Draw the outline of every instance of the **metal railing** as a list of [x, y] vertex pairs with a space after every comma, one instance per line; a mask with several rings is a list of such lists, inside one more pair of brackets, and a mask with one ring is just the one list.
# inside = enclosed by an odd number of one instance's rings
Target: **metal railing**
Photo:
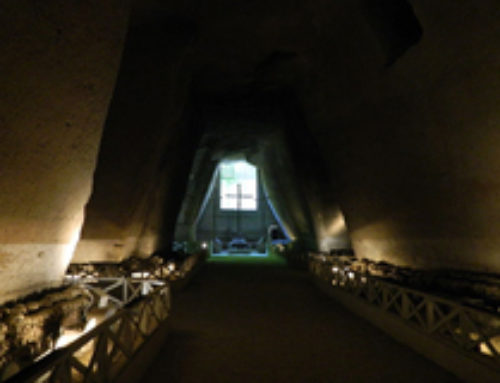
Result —
[[147, 296], [133, 302], [126, 306], [66, 347], [57, 350], [22, 371], [8, 380], [9, 383], [36, 383], [55, 382], [59, 383], [80, 382], [88, 382], [101, 383], [114, 381], [139, 349], [169, 315], [171, 297], [169, 286], [163, 286]]
[[328, 284], [331, 288], [343, 290], [372, 305], [376, 306], [386, 312], [396, 316], [415, 329], [450, 345], [459, 351], [467, 354], [495, 369], [500, 370], [500, 315], [463, 305], [452, 300], [408, 288], [365, 274], [354, 271], [344, 264], [336, 262], [334, 258], [318, 254], [310, 254], [309, 270], [314, 277]]
[[112, 302], [120, 308], [138, 297], [146, 295], [153, 291], [157, 287], [165, 285], [164, 281], [154, 279], [127, 277], [91, 277], [93, 276], [80, 277], [66, 276], [65, 281], [72, 284], [77, 284], [89, 290], [104, 302], [99, 302], [99, 306], [106, 306], [108, 300]]

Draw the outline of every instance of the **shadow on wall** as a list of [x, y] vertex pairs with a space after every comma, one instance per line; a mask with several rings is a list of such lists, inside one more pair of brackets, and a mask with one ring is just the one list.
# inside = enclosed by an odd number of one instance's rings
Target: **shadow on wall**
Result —
[[390, 66], [411, 47], [419, 42], [422, 36], [423, 31], [410, 3], [406, 0], [363, 0], [366, 11], [366, 15], [368, 22], [377, 36], [379, 44], [383, 50], [386, 57], [386, 65]]

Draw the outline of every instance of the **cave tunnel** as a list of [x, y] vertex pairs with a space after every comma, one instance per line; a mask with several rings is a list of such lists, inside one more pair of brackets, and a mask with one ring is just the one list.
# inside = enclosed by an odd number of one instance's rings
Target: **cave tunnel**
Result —
[[[500, 9], [499, 0], [429, 0], [249, 1], [88, 0], [84, 2], [0, 0], [0, 305], [0, 376], [9, 376], [14, 354], [41, 352], [35, 340], [14, 341], [11, 314], [32, 310], [15, 305], [47, 291], [59, 291], [70, 264], [116, 264], [157, 255], [167, 260], [180, 247], [186, 254], [208, 247], [211, 253], [265, 253], [287, 258], [289, 265], [208, 263], [194, 288], [228, 300], [234, 307], [220, 311], [264, 332], [266, 318], [300, 312], [298, 306], [269, 303], [273, 300], [314, 302], [296, 318], [326, 334], [317, 344], [319, 354], [329, 353], [330, 342], [350, 342], [348, 335], [333, 336], [320, 315], [338, 315], [330, 327], [345, 326], [369, 341], [359, 349], [374, 350], [372, 342], [385, 346], [380, 364], [347, 348], [344, 356], [358, 359], [367, 373], [350, 376], [337, 371], [340, 381], [454, 381], [455, 377], [375, 333], [349, 312], [314, 294], [306, 283], [303, 257], [352, 259], [377, 277], [447, 298], [491, 315], [481, 322], [488, 330], [450, 330], [450, 338], [468, 334], [462, 346], [491, 356], [484, 369], [437, 355], [439, 348], [411, 346], [464, 381], [487, 382], [500, 375], [500, 182], [495, 174], [500, 174]], [[216, 356], [198, 356], [205, 374], [214, 373], [212, 381], [334, 381], [332, 367], [313, 351], [315, 343], [295, 333], [300, 350], [272, 335], [260, 347], [272, 347], [265, 358], [284, 357], [259, 376], [259, 367], [241, 357], [255, 352], [235, 333], [227, 352], [241, 369], [225, 375], [209, 369]], [[178, 355], [209, 352], [177, 334], [172, 343], [180, 352], [161, 349], [180, 369], [175, 381], [198, 381]], [[189, 290], [179, 295], [179, 318], [185, 327], [211, 310], [199, 293]], [[243, 162], [253, 181], [234, 182], [232, 175]], [[382, 327], [391, 327], [376, 314], [360, 309], [356, 313]], [[329, 280], [329, 285], [343, 286], [355, 271], [354, 265], [342, 280]], [[295, 331], [293, 321], [272, 322], [272, 326]], [[411, 317], [424, 306], [416, 301], [403, 316]], [[444, 321], [453, 321], [457, 311], [440, 309]], [[397, 354], [404, 355], [398, 367], [385, 365]], [[221, 330], [209, 319], [203, 325], [214, 334]], [[238, 304], [243, 298], [255, 311], [247, 312]], [[456, 320], [461, 323], [475, 320], [474, 313]], [[299, 352], [307, 363], [298, 368]], [[413, 343], [400, 333], [399, 342]], [[407, 373], [414, 368], [424, 375]], [[254, 289], [260, 300], [248, 293]]]
[[[202, 247], [208, 249], [212, 255], [225, 256], [232, 254], [245, 254], [255, 256], [266, 256], [269, 246], [290, 243], [289, 234], [262, 184], [262, 175], [259, 168], [240, 158], [234, 157], [230, 159], [226, 157], [219, 164], [213, 174], [211, 183], [208, 188], [195, 220], [195, 241], [200, 242]], [[177, 242], [188, 243], [189, 237], [183, 242], [180, 231], [188, 226], [183, 218], [184, 214], [180, 213], [179, 219], [185, 224], [177, 223], [174, 237]], [[192, 208], [187, 199], [182, 210]]]

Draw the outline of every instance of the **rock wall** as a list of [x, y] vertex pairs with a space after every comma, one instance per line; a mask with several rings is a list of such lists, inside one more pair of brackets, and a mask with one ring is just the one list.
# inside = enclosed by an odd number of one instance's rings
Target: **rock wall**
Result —
[[83, 220], [83, 208], [91, 192], [92, 178], [102, 129], [118, 68], [128, 19], [128, 2], [112, 0], [71, 3], [55, 0], [44, 1], [18, 0], [0, 2], [0, 277], [0, 303], [48, 286], [59, 284], [76, 245]]
[[53, 350], [60, 335], [67, 329], [78, 329], [82, 330], [87, 320], [86, 315], [93, 301], [91, 294], [85, 289], [76, 286], [72, 286], [52, 291], [47, 291], [42, 294], [30, 296], [21, 301], [11, 302], [0, 309], [0, 378], [2, 379], [12, 374], [21, 368], [32, 363], [35, 358], [48, 351]]
[[[498, 19], [500, 8], [497, 1], [439, 1], [410, 1], [423, 30], [422, 39], [389, 66], [378, 42], [379, 37], [355, 10], [347, 14], [345, 20], [328, 21], [326, 9], [318, 6], [315, 15], [322, 26], [321, 55], [309, 70], [318, 72], [317, 82], [304, 95], [310, 126], [334, 177], [341, 206], [351, 232], [353, 244], [358, 256], [378, 261], [429, 268], [450, 267], [499, 273], [500, 269], [498, 230], [500, 207], [498, 200], [500, 189], [496, 177], [500, 169], [500, 158], [498, 154], [500, 117], [500, 50], [497, 42], [500, 38]], [[343, 56], [325, 47], [339, 42], [338, 29], [352, 36], [343, 40]]]
[[[80, 262], [95, 260], [119, 261], [131, 255], [146, 255], [169, 245], [184, 194], [189, 191], [193, 207], [184, 211], [184, 234], [187, 238], [210, 177], [199, 172], [210, 171], [223, 156], [240, 153], [261, 168], [265, 186], [290, 233], [312, 249], [344, 248], [351, 242], [359, 258], [421, 268], [454, 268], [499, 273], [500, 187], [495, 175], [500, 171], [499, 143], [500, 105], [500, 7], [498, 1], [408, 0], [382, 2], [359, 0], [292, 2], [259, 0], [242, 5], [228, 0], [172, 2], [134, 1], [129, 21], [129, 3], [113, 0], [70, 3], [61, 1], [7, 0], [0, 4], [0, 173], [0, 302], [59, 282], [77, 243], [85, 209], [85, 225], [73, 260]], [[187, 185], [197, 148], [206, 151], [193, 188]], [[216, 114], [204, 113], [215, 106]], [[211, 142], [205, 146], [204, 132]]]
[[164, 18], [161, 14], [146, 23], [134, 21], [128, 33], [121, 67], [106, 123], [95, 176], [92, 196], [86, 208], [86, 219], [81, 238], [73, 258], [73, 262], [104, 261], [120, 261], [132, 255], [146, 256], [158, 249], [162, 242], [162, 232], [173, 232], [173, 228], [164, 229], [165, 217], [175, 220], [180, 203], [174, 204], [182, 196], [194, 149], [188, 148], [196, 142], [196, 136], [191, 128], [191, 117], [183, 113], [188, 97], [188, 83], [190, 71], [185, 59], [195, 32], [187, 21], [180, 19]]

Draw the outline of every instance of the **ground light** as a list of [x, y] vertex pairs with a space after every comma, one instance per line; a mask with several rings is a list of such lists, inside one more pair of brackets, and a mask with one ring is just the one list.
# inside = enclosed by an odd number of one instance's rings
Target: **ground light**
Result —
[[269, 251], [265, 253], [233, 253], [211, 254], [208, 260], [209, 263], [221, 263], [244, 264], [258, 264], [281, 265], [286, 265], [286, 260], [282, 257], [273, 253]]
[[96, 326], [97, 322], [96, 318], [91, 318], [86, 324], [84, 330], [65, 330], [60, 336], [57, 340], [54, 347], [56, 349], [62, 348], [66, 346], [74, 341], [84, 334], [92, 329]]

